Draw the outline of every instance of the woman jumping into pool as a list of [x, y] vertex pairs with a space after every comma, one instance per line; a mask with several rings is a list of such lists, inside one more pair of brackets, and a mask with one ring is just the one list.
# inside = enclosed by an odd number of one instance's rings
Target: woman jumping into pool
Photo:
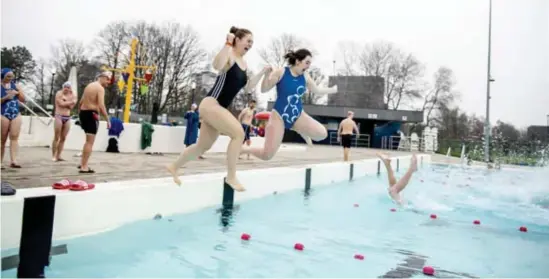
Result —
[[171, 173], [176, 184], [181, 185], [177, 172], [180, 167], [202, 155], [212, 147], [221, 132], [232, 139], [227, 148], [227, 175], [224, 181], [237, 191], [244, 191], [244, 188], [236, 177], [236, 166], [244, 138], [244, 132], [240, 123], [227, 108], [242, 88], [249, 92], [256, 86], [263, 75], [267, 71], [267, 67], [251, 78], [247, 76], [247, 64], [243, 57], [253, 45], [253, 37], [250, 30], [232, 27], [226, 38], [225, 45], [216, 56], [213, 62], [213, 67], [219, 71], [215, 84], [199, 105], [199, 109], [202, 120], [198, 142], [185, 148], [176, 161], [165, 167]]
[[315, 82], [306, 71], [311, 66], [312, 55], [310, 51], [306, 49], [300, 49], [295, 52], [291, 51], [283, 57], [287, 60], [289, 66], [266, 72], [261, 85], [261, 92], [267, 92], [276, 85], [277, 87], [277, 98], [265, 129], [265, 142], [263, 148], [247, 148], [243, 149], [243, 153], [250, 153], [263, 160], [270, 160], [278, 150], [281, 144], [284, 135], [285, 129], [292, 129], [298, 133], [311, 145], [311, 139], [315, 141], [321, 141], [327, 137], [327, 131], [324, 126], [303, 111], [302, 104], [302, 96], [309, 90], [317, 96], [322, 96], [328, 94], [332, 94], [337, 92], [337, 86], [330, 88], [321, 88], [317, 86]]
[[411, 160], [409, 168], [402, 178], [398, 182], [395, 178], [393, 170], [391, 164], [391, 159], [386, 155], [382, 153], [377, 153], [378, 157], [382, 160], [387, 170], [389, 182], [389, 186], [388, 190], [391, 197], [397, 204], [402, 205], [402, 201], [400, 193], [407, 185], [412, 176], [413, 172], [417, 171], [417, 158], [415, 154], [413, 154]]

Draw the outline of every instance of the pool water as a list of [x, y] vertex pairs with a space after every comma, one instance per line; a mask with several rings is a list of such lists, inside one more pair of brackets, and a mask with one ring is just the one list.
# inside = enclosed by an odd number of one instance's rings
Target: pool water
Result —
[[[188, 214], [141, 221], [105, 233], [59, 242], [54, 244], [67, 244], [68, 254], [54, 256], [46, 273], [47, 277], [307, 277], [423, 277], [420, 271], [424, 265], [434, 266], [440, 277], [549, 277], [549, 209], [547, 205], [549, 194], [548, 171], [542, 169], [525, 171], [509, 170], [495, 171], [439, 165], [420, 168], [402, 194], [409, 204], [400, 208], [390, 201], [386, 192], [387, 180], [386, 175], [365, 177], [350, 182], [321, 186], [313, 185], [311, 192], [307, 194], [299, 190], [240, 203], [227, 226], [221, 224], [218, 208], [211, 208]], [[16, 270], [2, 271], [2, 277], [15, 277]], [[292, 249], [297, 241], [305, 246], [303, 252]], [[245, 242], [240, 239], [242, 233], [250, 233], [251, 239]], [[353, 259], [355, 254], [363, 254], [364, 260]], [[518, 231], [519, 226], [527, 227], [528, 233]], [[482, 225], [474, 225], [473, 220], [480, 220]], [[437, 219], [431, 219], [430, 214], [436, 214]]]

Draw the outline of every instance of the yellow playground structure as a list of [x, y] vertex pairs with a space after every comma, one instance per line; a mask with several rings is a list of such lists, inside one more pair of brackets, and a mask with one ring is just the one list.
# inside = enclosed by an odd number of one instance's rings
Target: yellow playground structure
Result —
[[[105, 66], [101, 69], [107, 71], [119, 72], [124, 78], [120, 78], [118, 83], [121, 91], [123, 90], [124, 86], [126, 87], [125, 104], [124, 109], [123, 120], [124, 124], [129, 122], [131, 102], [132, 98], [133, 86], [135, 81], [139, 81], [145, 84], [149, 84], [153, 76], [153, 74], [156, 69], [155, 65], [150, 66], [142, 65], [136, 65], [135, 61], [136, 59], [136, 52], [139, 42], [137, 38], [132, 38], [131, 44], [129, 64], [123, 69], [110, 68]], [[146, 71], [143, 78], [135, 77], [135, 73], [136, 69], [145, 69]]]

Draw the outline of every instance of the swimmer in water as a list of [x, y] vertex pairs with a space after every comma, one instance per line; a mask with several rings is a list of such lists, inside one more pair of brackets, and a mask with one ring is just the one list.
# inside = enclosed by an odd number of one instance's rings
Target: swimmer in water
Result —
[[400, 193], [407, 185], [412, 176], [413, 172], [417, 171], [417, 158], [415, 154], [412, 155], [410, 166], [407, 171], [401, 179], [397, 181], [394, 175], [393, 170], [391, 166], [391, 159], [387, 155], [382, 153], [377, 153], [378, 157], [382, 160], [387, 170], [389, 182], [389, 186], [388, 190], [391, 197], [397, 204], [402, 205], [402, 201]]

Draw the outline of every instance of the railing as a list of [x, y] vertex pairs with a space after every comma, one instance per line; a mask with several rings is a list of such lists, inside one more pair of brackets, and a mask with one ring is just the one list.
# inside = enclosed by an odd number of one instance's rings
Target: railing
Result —
[[[358, 134], [358, 138], [355, 134], [352, 139], [351, 144], [354, 147], [366, 147], [366, 148], [370, 147], [370, 135], [368, 134]], [[338, 142], [337, 137], [337, 132], [331, 131], [329, 134], [329, 144], [332, 145], [341, 145], [341, 142]]]
[[[30, 108], [24, 103], [23, 102], [19, 102], [19, 104], [30, 112], [34, 116], [45, 125], [48, 126], [50, 125], [53, 120], [53, 116], [47, 111], [35, 102], [31, 97], [27, 96], [25, 96], [25, 98], [28, 102], [29, 101], [36, 107], [40, 110], [47, 116], [49, 117], [49, 121], [47, 122], [41, 119], [39, 115]], [[32, 118], [31, 116], [31, 120], [32, 122]]]
[[391, 136], [386, 136], [381, 138], [381, 149], [386, 149], [404, 151], [425, 151], [425, 142], [422, 138], [418, 138], [413, 141], [411, 137]]

